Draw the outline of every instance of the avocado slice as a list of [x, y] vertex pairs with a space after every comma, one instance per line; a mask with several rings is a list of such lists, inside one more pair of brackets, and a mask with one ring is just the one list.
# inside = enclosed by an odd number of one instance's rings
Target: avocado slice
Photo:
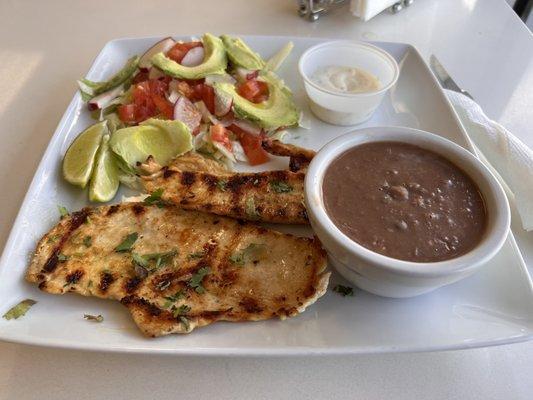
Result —
[[266, 63], [259, 54], [256, 53], [251, 49], [239, 38], [234, 38], [227, 35], [222, 35], [221, 39], [225, 47], [229, 60], [236, 66], [251, 70], [259, 70], [264, 69]]
[[265, 129], [272, 129], [284, 126], [292, 126], [297, 124], [299, 119], [299, 113], [292, 97], [292, 94], [288, 88], [283, 85], [282, 81], [270, 72], [266, 73], [262, 72], [259, 77], [268, 84], [269, 92], [269, 96], [268, 100], [258, 104], [253, 103], [244, 98], [237, 93], [235, 86], [229, 83], [214, 83], [216, 89], [233, 97], [233, 110], [236, 116], [256, 123], [261, 127]]
[[151, 60], [152, 65], [169, 75], [177, 78], [186, 79], [198, 79], [203, 78], [208, 75], [217, 74], [224, 74], [227, 66], [227, 60], [224, 45], [220, 39], [206, 32], [202, 39], [205, 53], [203, 62], [197, 66], [191, 67], [183, 66], [167, 57], [161, 52], [154, 55]]

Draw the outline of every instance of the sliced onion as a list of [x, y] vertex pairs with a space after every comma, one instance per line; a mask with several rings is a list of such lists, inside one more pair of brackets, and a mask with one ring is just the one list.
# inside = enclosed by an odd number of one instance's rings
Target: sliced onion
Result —
[[244, 120], [237, 120], [237, 119], [232, 123], [238, 127], [249, 133], [257, 135], [260, 135], [262, 132], [262, 128], [255, 124], [251, 122]]
[[182, 59], [180, 64], [187, 67], [194, 67], [200, 65], [203, 61], [205, 52], [203, 47], [199, 46], [201, 47], [195, 47], [189, 50]]
[[241, 67], [237, 67], [239, 68], [236, 68], [235, 73], [236, 78], [239, 82], [243, 82], [247, 80], [248, 79], [247, 76], [254, 73], [254, 71], [253, 70], [249, 70]]
[[212, 123], [213, 125], [220, 124], [220, 121], [213, 115], [212, 115], [203, 101], [199, 101], [194, 103], [194, 104], [200, 113], [202, 117], [202, 121], [206, 123]]
[[176, 44], [175, 40], [170, 37], [168, 37], [158, 42], [148, 49], [141, 57], [138, 65], [141, 70], [147, 71], [151, 66], [151, 58], [156, 54], [160, 52], [166, 53], [168, 51]]
[[228, 127], [233, 124], [235, 120], [233, 114], [229, 113], [219, 119], [219, 122], [222, 126], [227, 127]]
[[168, 93], [167, 98], [171, 103], [175, 104], [178, 99], [181, 95], [181, 94], [178, 88], [179, 81], [175, 80], [171, 80], [169, 84], [169, 95]]
[[149, 70], [148, 78], [151, 79], [158, 79], [162, 78], [166, 76], [163, 72], [158, 69], [154, 67], [151, 67]]
[[229, 95], [222, 91], [215, 88], [214, 91], [214, 111], [216, 116], [219, 117], [223, 116], [229, 113], [231, 109], [233, 103], [233, 99], [231, 95]]
[[238, 141], [231, 141], [232, 145], [233, 153], [237, 161], [246, 162], [248, 162], [248, 159], [240, 142]]
[[237, 82], [231, 75], [227, 74], [222, 74], [218, 75], [207, 75], [205, 78], [205, 84], [211, 86], [213, 86], [215, 82], [216, 83], [228, 83], [233, 85]]
[[303, 111], [301, 111], [299, 116], [298, 125], [300, 127], [304, 129], [311, 129], [311, 118], [306, 115], [305, 115]]
[[221, 143], [220, 142], [212, 141], [211, 142], [216, 149], [225, 156], [225, 157], [233, 162], [237, 162], [236, 161], [234, 154]]
[[90, 111], [92, 111], [105, 108], [114, 100], [118, 97], [123, 94], [124, 90], [123, 84], [92, 98], [88, 103], [88, 107]]
[[175, 103], [174, 108], [174, 119], [183, 122], [189, 129], [192, 134], [195, 130], [199, 127], [202, 116], [201, 114], [192, 102], [184, 96], [180, 96]]

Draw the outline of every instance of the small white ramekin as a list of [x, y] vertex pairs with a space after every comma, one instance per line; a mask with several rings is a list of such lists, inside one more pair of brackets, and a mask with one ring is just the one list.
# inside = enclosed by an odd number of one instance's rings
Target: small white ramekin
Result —
[[[311, 225], [328, 253], [330, 261], [334, 266], [347, 280], [361, 288], [378, 295], [389, 297], [411, 297], [431, 291], [437, 288], [457, 281], [471, 275], [492, 259], [502, 246], [506, 239], [509, 231], [511, 215], [507, 198], [503, 189], [497, 180], [483, 163], [471, 153], [455, 143], [434, 134], [410, 128], [392, 127], [372, 127], [351, 132], [341, 136], [330, 142], [321, 149], [311, 162], [305, 180], [305, 199]], [[343, 233], [332, 221], [326, 213], [322, 192], [322, 183], [326, 169], [335, 158], [349, 149], [365, 142], [394, 141], [408, 143], [433, 151], [445, 157], [459, 167], [476, 182], [486, 202], [487, 214], [487, 228], [481, 241], [474, 249], [459, 257], [439, 262], [425, 263], [405, 261], [392, 258], [374, 252], [358, 244]]]
[[[337, 125], [354, 125], [368, 120], [381, 102], [386, 93], [397, 81], [399, 74], [399, 67], [395, 59], [385, 51], [375, 46], [362, 42], [344, 40], [326, 42], [309, 48], [301, 57], [298, 65], [299, 71], [303, 79], [311, 110], [318, 118], [326, 122]], [[329, 90], [318, 85], [310, 78], [318, 68], [332, 65], [354, 67], [368, 71], [377, 77], [381, 84], [381, 88], [377, 91], [362, 93], [342, 93]]]

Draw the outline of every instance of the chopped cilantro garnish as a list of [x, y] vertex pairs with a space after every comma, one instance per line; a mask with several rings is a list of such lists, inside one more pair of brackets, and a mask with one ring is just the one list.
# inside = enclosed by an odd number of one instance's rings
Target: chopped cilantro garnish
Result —
[[58, 205], [57, 207], [60, 214], [60, 217], [63, 218], [69, 215], [69, 212], [67, 208], [61, 205]]
[[146, 198], [144, 200], [144, 204], [149, 205], [156, 205], [160, 208], [163, 208], [166, 204], [166, 203], [161, 197], [163, 193], [164, 189], [163, 188], [159, 188], [153, 192]]
[[64, 262], [68, 260], [69, 258], [70, 257], [61, 253], [60, 252], [57, 256], [58, 261], [60, 262]]
[[61, 235], [57, 234], [58, 235], [52, 235], [48, 237], [47, 242], [50, 243], [54, 243], [61, 238]]
[[293, 187], [286, 183], [281, 181], [271, 181], [269, 184], [270, 188], [276, 193], [288, 193], [293, 191]]
[[87, 321], [100, 322], [98, 323], [103, 322], [104, 318], [101, 314], [97, 315], [84, 314], [84, 319], [89, 320]]
[[191, 309], [191, 307], [185, 304], [183, 304], [178, 307], [174, 306], [172, 306], [171, 310], [173, 314], [173, 315], [176, 319], [178, 316], [187, 314]]
[[181, 298], [184, 297], [184, 294], [182, 290], [178, 290], [174, 295], [170, 296], [163, 297], [166, 299], [166, 300], [173, 303], [177, 301]]
[[216, 183], [217, 188], [222, 191], [226, 191], [227, 181], [223, 180], [218, 180]]
[[186, 317], [182, 316], [179, 316], [180, 320], [184, 326], [187, 332], [188, 330], [189, 332], [190, 326], [189, 321]]
[[87, 247], [91, 247], [92, 243], [92, 237], [90, 236], [85, 236], [83, 240], [83, 244]]
[[338, 284], [333, 289], [334, 292], [338, 293], [344, 297], [348, 296], [352, 296], [354, 295], [353, 288], [351, 288], [351, 287]]
[[245, 212], [248, 217], [252, 219], [258, 219], [260, 216], [256, 208], [255, 202], [253, 197], [249, 197], [246, 199], [245, 206]]
[[265, 244], [250, 243], [246, 248], [229, 256], [229, 260], [233, 263], [239, 265], [243, 265], [252, 258], [259, 255], [265, 250]]
[[229, 260], [233, 263], [239, 265], [244, 265], [245, 261], [243, 252], [238, 252], [233, 254], [232, 253], [229, 257]]
[[210, 273], [210, 268], [208, 267], [202, 267], [194, 274], [188, 282], [188, 285], [192, 288], [194, 288], [197, 293], [201, 294], [205, 292], [205, 288], [202, 285], [202, 281], [206, 275]]
[[162, 266], [168, 263], [178, 253], [177, 250], [171, 250], [171, 251], [159, 253], [154, 253], [143, 255], [137, 254], [139, 253], [132, 252], [132, 258], [136, 273], [141, 278], [145, 278], [148, 274], [153, 272]]
[[130, 251], [133, 245], [136, 241], [138, 238], [138, 233], [134, 232], [132, 233], [127, 235], [122, 241], [115, 249], [116, 252], [126, 252]]
[[20, 302], [9, 310], [3, 315], [3, 318], [7, 320], [16, 319], [25, 315], [30, 308], [35, 304], [36, 304], [36, 301], [31, 299], [26, 299]]
[[206, 253], [205, 251], [198, 251], [189, 254], [188, 257], [189, 260], [198, 259], [204, 257]]

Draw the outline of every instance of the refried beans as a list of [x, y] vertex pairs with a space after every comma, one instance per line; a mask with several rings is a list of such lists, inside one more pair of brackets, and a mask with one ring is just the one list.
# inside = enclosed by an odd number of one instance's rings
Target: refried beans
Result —
[[398, 142], [373, 142], [360, 145], [345, 152], [332, 162], [326, 171], [323, 182], [323, 196], [327, 214], [338, 228], [354, 241], [371, 250], [396, 259], [419, 262], [437, 262], [457, 257], [473, 249], [481, 240], [485, 230], [487, 218], [484, 201], [476, 184], [458, 167], [438, 154], [414, 145]]

